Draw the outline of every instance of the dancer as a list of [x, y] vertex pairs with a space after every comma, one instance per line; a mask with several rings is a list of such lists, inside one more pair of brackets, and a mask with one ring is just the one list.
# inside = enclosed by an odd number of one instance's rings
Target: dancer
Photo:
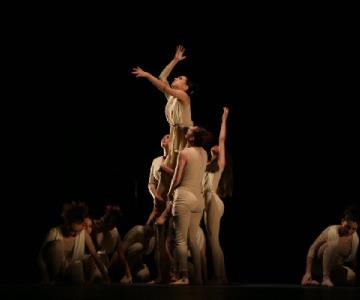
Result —
[[136, 281], [141, 282], [147, 282], [150, 277], [150, 272], [148, 266], [145, 264], [143, 259], [144, 255], [149, 255], [153, 250], [155, 245], [155, 241], [154, 232], [153, 226], [149, 225], [136, 225], [129, 230], [124, 237], [123, 242], [123, 246], [124, 252], [126, 257], [133, 277]]
[[160, 74], [159, 79], [147, 72], [146, 72], [139, 67], [134, 68], [132, 72], [136, 77], [143, 77], [147, 79], [157, 88], [165, 94], [167, 101], [165, 108], [165, 112], [166, 118], [170, 126], [170, 146], [166, 164], [173, 168], [174, 168], [178, 151], [184, 148], [186, 144], [185, 136], [187, 129], [193, 125], [191, 117], [191, 103], [190, 96], [193, 90], [193, 85], [187, 76], [182, 75], [175, 78], [169, 86], [167, 79], [168, 77], [178, 62], [183, 61], [186, 57], [184, 55], [185, 49], [182, 45], [177, 46], [175, 56]]
[[203, 147], [205, 144], [209, 133], [203, 128], [197, 126], [189, 128], [186, 134], [187, 147], [180, 151], [178, 160], [168, 194], [169, 201], [173, 201], [172, 212], [174, 224], [176, 249], [177, 257], [179, 264], [179, 273], [180, 279], [172, 284], [186, 285], [190, 284], [189, 279], [187, 259], [188, 255], [188, 242], [189, 240], [192, 257], [194, 264], [195, 284], [202, 284], [200, 251], [196, 239], [200, 224], [204, 207], [204, 199], [202, 193], [202, 179], [205, 172], [207, 161], [207, 154]]
[[116, 276], [120, 272], [123, 276], [119, 282], [123, 284], [132, 284], [132, 277], [130, 269], [124, 254], [123, 243], [117, 227], [121, 214], [119, 206], [107, 205], [105, 210], [105, 214], [98, 220], [94, 220], [93, 232], [94, 240], [100, 256], [104, 264], [109, 271], [109, 273]]
[[203, 179], [203, 188], [205, 200], [205, 205], [204, 218], [212, 259], [215, 283], [220, 284], [226, 284], [228, 282], [225, 269], [224, 257], [219, 238], [221, 218], [222, 218], [224, 211], [224, 204], [217, 192], [222, 174], [226, 164], [225, 153], [226, 125], [229, 109], [224, 106], [221, 125], [218, 144], [211, 148], [211, 158], [207, 165], [205, 175]]
[[105, 268], [96, 253], [96, 250], [91, 238], [86, 230], [84, 230], [84, 220], [88, 213], [88, 208], [84, 203], [78, 202], [74, 202], [70, 204], [65, 204], [62, 212], [63, 224], [57, 227], [52, 228], [48, 233], [46, 239], [41, 248], [38, 260], [40, 270], [42, 274], [42, 282], [45, 284], [52, 284], [59, 282], [81, 284], [85, 283], [86, 279], [90, 277], [90, 274], [86, 274], [84, 269], [86, 257], [85, 250], [91, 255], [103, 278], [106, 283], [110, 283], [110, 279]]
[[[182, 75], [174, 78], [170, 86], [167, 80], [169, 75], [177, 64], [179, 62], [187, 58], [184, 56], [185, 48], [179, 44], [176, 49], [174, 57], [161, 73], [159, 79], [138, 67], [134, 68], [132, 72], [136, 77], [142, 77], [147, 79], [158, 89], [163, 92], [167, 100], [165, 108], [165, 115], [170, 127], [169, 146], [168, 152], [165, 163], [169, 168], [174, 169], [175, 167], [178, 152], [184, 148], [186, 144], [185, 136], [187, 129], [193, 125], [191, 114], [191, 101], [190, 96], [193, 91], [193, 84], [187, 76]], [[172, 177], [169, 173], [163, 172], [160, 177], [159, 183], [157, 187], [158, 194], [162, 196], [163, 199], [166, 199]]]
[[155, 221], [155, 237], [156, 241], [155, 260], [157, 271], [157, 278], [149, 283], [151, 284], [158, 283], [168, 283], [171, 277], [171, 264], [173, 264], [173, 258], [171, 254], [171, 245], [170, 241], [171, 237], [171, 230], [172, 224], [171, 219], [158, 224], [157, 221], [158, 218], [166, 208], [167, 197], [164, 198], [164, 184], [162, 187], [162, 194], [159, 190], [161, 176], [166, 173], [171, 178], [173, 174], [173, 170], [164, 163], [169, 151], [169, 136], [167, 133], [161, 140], [161, 146], [163, 150], [163, 155], [156, 158], [152, 161], [149, 177], [148, 186], [149, 191], [153, 198], [153, 209], [145, 225], [152, 225]]
[[353, 206], [344, 211], [340, 225], [330, 225], [320, 234], [312, 244], [308, 251], [306, 263], [306, 270], [301, 282], [302, 285], [316, 285], [320, 284], [318, 280], [322, 276], [321, 286], [332, 287], [335, 285], [354, 284], [356, 280], [356, 276], [354, 266], [358, 249], [359, 239], [357, 232], [359, 225], [359, 216], [358, 211]]

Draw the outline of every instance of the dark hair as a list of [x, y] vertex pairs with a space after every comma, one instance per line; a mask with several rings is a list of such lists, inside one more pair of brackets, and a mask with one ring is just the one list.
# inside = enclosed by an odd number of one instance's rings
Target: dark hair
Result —
[[186, 75], [187, 81], [186, 79], [186, 83], [188, 87], [187, 93], [189, 96], [193, 96], [196, 92], [198, 88], [198, 85], [193, 82], [192, 79], [191, 79], [187, 76]]
[[351, 205], [350, 205], [344, 210], [342, 218], [347, 221], [350, 221], [359, 223], [360, 221], [360, 210], [358, 206], [354, 204], [353, 204]]
[[120, 220], [120, 218], [122, 215], [122, 213], [120, 207], [116, 205], [107, 205], [105, 208], [105, 213], [101, 219], [103, 220], [104, 224], [105, 224], [110, 227], [114, 227], [117, 226]]
[[210, 162], [207, 166], [206, 169], [206, 171], [210, 173], [214, 173], [218, 171], [219, 169], [218, 159], [215, 159], [211, 161]]
[[83, 202], [79, 201], [75, 201], [70, 203], [65, 203], [63, 206], [62, 213], [61, 215], [65, 224], [71, 224], [75, 223], [80, 224], [78, 223], [83, 223], [84, 219], [89, 215], [88, 206]]
[[223, 198], [232, 196], [233, 188], [233, 177], [232, 160], [226, 149], [225, 157], [226, 161], [225, 166], [220, 179], [217, 191], [218, 195]]
[[[226, 148], [225, 153], [225, 164], [223, 172], [222, 172], [217, 191], [218, 194], [221, 198], [230, 197], [232, 196], [233, 186], [233, 175], [232, 164], [230, 156]], [[206, 171], [212, 173], [216, 173], [219, 169], [218, 158], [210, 162], [207, 166]]]
[[193, 146], [198, 147], [203, 147], [210, 142], [210, 140], [212, 136], [205, 128], [198, 126], [196, 126], [193, 130], [192, 135], [193, 133], [192, 144]]

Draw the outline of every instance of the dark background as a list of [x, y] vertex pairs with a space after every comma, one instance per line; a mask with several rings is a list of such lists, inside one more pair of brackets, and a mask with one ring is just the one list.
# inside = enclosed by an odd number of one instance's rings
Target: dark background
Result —
[[[2, 218], [3, 240], [1, 246], [5, 263], [1, 268], [2, 282], [38, 283], [35, 258], [47, 230], [58, 223], [61, 206], [65, 201], [84, 200], [88, 202], [95, 217], [100, 215], [105, 204], [119, 203], [124, 211], [122, 234], [131, 226], [145, 222], [152, 204], [147, 188], [148, 173], [152, 159], [161, 154], [160, 139], [169, 130], [164, 114], [165, 98], [147, 80], [131, 76], [131, 69], [138, 65], [156, 76], [172, 58], [177, 44], [185, 45], [187, 58], [176, 67], [172, 75], [188, 75], [199, 85], [198, 94], [192, 98], [192, 113], [194, 122], [218, 134], [223, 105], [230, 106], [227, 145], [233, 162], [234, 180], [234, 196], [225, 200], [225, 213], [222, 220], [221, 237], [229, 279], [234, 282], [299, 283], [304, 272], [306, 252], [311, 242], [327, 225], [339, 222], [341, 213], [347, 204], [358, 202], [359, 165], [357, 91], [355, 59], [358, 55], [354, 26], [351, 18], [313, 14], [268, 14], [264, 8], [248, 15], [246, 11], [206, 14], [158, 17], [145, 11], [123, 11], [121, 16], [82, 13], [66, 14], [60, 17], [50, 13], [44, 18], [9, 24], [15, 33], [8, 32], [9, 92], [4, 110], [5, 162]], [[123, 20], [122, 15], [130, 16], [130, 21]]]

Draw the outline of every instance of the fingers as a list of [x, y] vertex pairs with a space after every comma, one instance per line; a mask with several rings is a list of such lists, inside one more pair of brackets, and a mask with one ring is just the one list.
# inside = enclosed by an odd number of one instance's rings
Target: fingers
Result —
[[177, 47], [177, 51], [182, 52], [186, 51], [185, 50], [185, 49], [182, 45], [178, 45]]

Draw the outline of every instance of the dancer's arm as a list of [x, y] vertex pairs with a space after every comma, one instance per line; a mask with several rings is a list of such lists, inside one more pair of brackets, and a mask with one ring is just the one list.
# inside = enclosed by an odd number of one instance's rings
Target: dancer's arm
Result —
[[218, 161], [219, 169], [222, 171], [224, 169], [226, 160], [225, 159], [225, 147], [226, 133], [227, 129], [226, 124], [229, 111], [229, 108], [225, 107], [224, 106], [223, 111], [221, 126], [219, 137], [219, 157]]
[[181, 183], [185, 166], [187, 161], [187, 152], [185, 148], [184, 150], [180, 151], [176, 167], [174, 173], [174, 175], [171, 182], [168, 194], [168, 198], [172, 198], [173, 193], [176, 187]]
[[161, 163], [160, 170], [168, 174], [169, 175], [173, 176], [174, 172], [174, 169], [173, 169], [164, 163], [162, 165]]
[[104, 265], [100, 260], [98, 255], [97, 255], [95, 247], [93, 242], [89, 234], [85, 230], [85, 244], [90, 254], [94, 260], [96, 265], [100, 271], [102, 275], [105, 282], [109, 284], [111, 282], [110, 277], [109, 277]]
[[157, 171], [155, 169], [156, 165], [155, 161], [154, 159], [150, 169], [149, 179], [148, 184], [148, 189], [153, 199], [155, 205], [159, 200], [162, 204], [165, 201], [159, 193], [157, 193], [158, 180], [155, 178], [154, 173], [155, 172]]
[[[116, 253], [117, 253], [117, 257], [125, 272], [125, 274], [123, 278], [121, 279], [121, 283], [126, 284], [131, 284], [132, 282], [132, 278], [131, 271], [124, 253], [124, 251], [121, 237], [119, 232]], [[115, 261], [115, 257], [114, 254], [111, 260], [110, 263], [111, 266]]]
[[306, 270], [301, 282], [303, 285], [310, 284], [312, 281], [312, 273], [313, 261], [316, 254], [321, 245], [325, 243], [327, 239], [327, 230], [329, 229], [325, 229], [315, 240], [310, 247], [307, 254], [306, 261]]
[[52, 228], [47, 234], [47, 235], [42, 245], [37, 258], [37, 262], [41, 275], [41, 283], [44, 284], [49, 284], [50, 282], [50, 277], [48, 271], [47, 266], [44, 259], [44, 249], [48, 243], [55, 240], [56, 233], [56, 229], [54, 228]]
[[164, 68], [159, 77], [160, 80], [166, 83], [167, 83], [167, 79], [170, 74], [177, 63], [182, 60], [186, 58], [187, 57], [183, 55], [185, 51], [185, 49], [182, 45], [178, 45], [180, 46], [177, 46], [175, 55], [174, 57], [166, 67]]
[[135, 67], [137, 68], [133, 68], [132, 74], [133, 74], [137, 77], [141, 77], [145, 78], [151, 82], [157, 89], [166, 94], [175, 97], [182, 102], [186, 104], [190, 103], [190, 99], [188, 95], [185, 91], [171, 88], [167, 83], [165, 83], [148, 72], [144, 71], [139, 67]]

